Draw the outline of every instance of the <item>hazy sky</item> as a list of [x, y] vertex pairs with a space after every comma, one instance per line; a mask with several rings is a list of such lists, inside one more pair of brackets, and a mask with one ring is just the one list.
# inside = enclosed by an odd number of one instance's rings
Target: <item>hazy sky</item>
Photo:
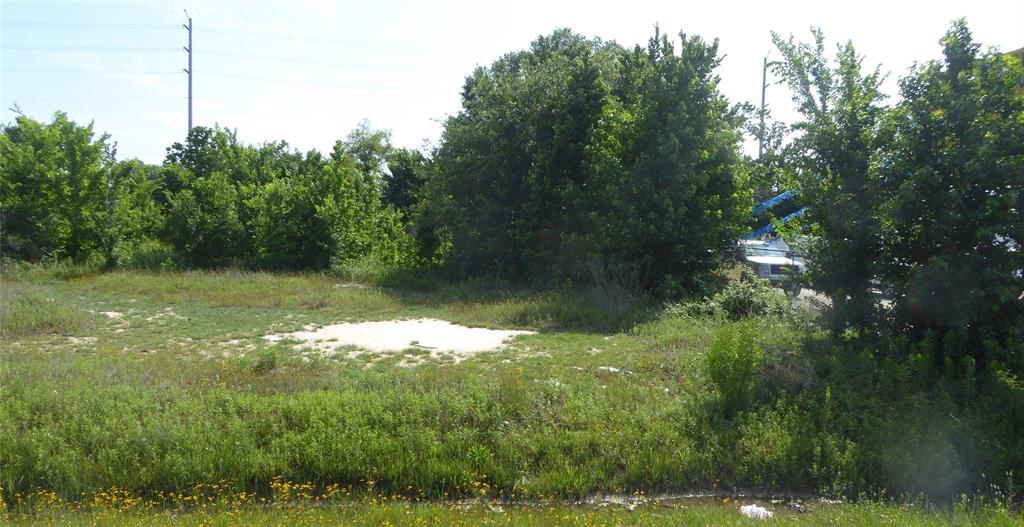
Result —
[[[350, 2], [302, 0], [170, 0], [72, 1], [0, 0], [0, 122], [12, 122], [15, 102], [28, 116], [45, 121], [58, 109], [81, 123], [92, 121], [118, 144], [118, 158], [134, 157], [159, 164], [168, 145], [184, 138], [187, 126], [186, 75], [185, 8], [194, 19], [194, 124], [234, 127], [246, 143], [283, 139], [299, 149], [328, 149], [365, 117], [376, 128], [391, 129], [396, 145], [413, 147], [438, 140], [441, 119], [459, 110], [462, 80], [477, 65], [485, 65], [507, 52], [527, 47], [535, 37], [561, 27], [631, 46], [648, 40], [656, 23], [671, 36], [681, 31], [719, 41], [724, 60], [719, 70], [722, 90], [731, 101], [759, 102], [762, 58], [772, 49], [770, 30], [808, 40], [810, 25], [821, 27], [832, 45], [851, 38], [869, 65], [880, 64], [890, 75], [886, 91], [895, 95], [895, 80], [915, 62], [941, 57], [938, 40], [955, 18], [966, 17], [977, 41], [1007, 52], [1024, 46], [1024, 1], [839, 1], [737, 2], [626, 1], [412, 2], [381, 0]], [[768, 99], [778, 117], [792, 117], [786, 86], [770, 86]]]

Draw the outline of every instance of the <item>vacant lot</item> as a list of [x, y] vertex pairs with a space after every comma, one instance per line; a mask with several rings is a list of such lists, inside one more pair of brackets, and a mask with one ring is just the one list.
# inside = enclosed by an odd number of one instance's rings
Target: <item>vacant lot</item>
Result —
[[[310, 524], [347, 521], [373, 512], [382, 521], [446, 521], [468, 524], [720, 523], [742, 521], [737, 503], [716, 501], [673, 505], [638, 498], [632, 511], [617, 497], [607, 510], [563, 505], [592, 495], [657, 496], [697, 491], [816, 496], [843, 493], [842, 455], [859, 456], [855, 445], [824, 448], [798, 416], [799, 401], [775, 396], [768, 407], [732, 407], [706, 373], [706, 354], [724, 335], [751, 334], [764, 357], [747, 399], [787, 390], [822, 391], [799, 340], [798, 320], [753, 319], [740, 322], [664, 315], [648, 304], [610, 307], [593, 294], [524, 292], [474, 283], [409, 291], [340, 282], [320, 275], [277, 275], [229, 272], [143, 274], [122, 272], [69, 277], [13, 272], [2, 281], [2, 350], [0, 354], [0, 484], [5, 505], [17, 518], [88, 524], [96, 514], [122, 514], [124, 522], [159, 524], [163, 515], [147, 516], [147, 508], [172, 507], [180, 524], [280, 522], [295, 516]], [[512, 337], [503, 349], [453, 358], [414, 347], [396, 354], [362, 350], [325, 354], [289, 339], [263, 338], [341, 322], [433, 318], [469, 326], [534, 331]], [[947, 524], [969, 521], [1017, 521], [1002, 508], [936, 513], [906, 507], [826, 505], [807, 498], [803, 510], [765, 501], [787, 520], [825, 524], [889, 514], [895, 523]], [[342, 505], [309, 509], [300, 504], [341, 499]], [[284, 507], [261, 512], [250, 508], [269, 501]]]

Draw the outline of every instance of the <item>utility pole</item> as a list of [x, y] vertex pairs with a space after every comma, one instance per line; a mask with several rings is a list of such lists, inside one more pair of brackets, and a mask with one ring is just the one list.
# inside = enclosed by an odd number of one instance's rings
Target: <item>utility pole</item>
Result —
[[188, 68], [184, 70], [188, 75], [188, 131], [191, 132], [193, 124], [193, 103], [192, 90], [193, 68], [192, 60], [193, 54], [193, 48], [192, 37], [193, 33], [192, 20], [185, 9], [185, 13], [188, 20], [188, 24], [183, 26], [188, 32], [188, 46], [184, 48], [188, 55]]
[[762, 88], [760, 114], [759, 152], [758, 157], [759, 159], [763, 152], [763, 147], [765, 132], [765, 105], [767, 81], [767, 67], [768, 63], [766, 54], [763, 62], [762, 83]]

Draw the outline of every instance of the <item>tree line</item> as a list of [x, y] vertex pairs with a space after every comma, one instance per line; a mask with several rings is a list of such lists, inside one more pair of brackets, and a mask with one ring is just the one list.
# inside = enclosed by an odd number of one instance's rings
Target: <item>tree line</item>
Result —
[[[809, 253], [809, 285], [832, 298], [834, 333], [871, 331], [884, 327], [919, 338], [953, 333], [976, 344], [1018, 338], [1024, 323], [1024, 303], [1019, 302], [1024, 231], [1024, 99], [1014, 96], [1014, 83], [1021, 73], [1020, 60], [981, 49], [961, 20], [941, 39], [944, 60], [921, 63], [899, 80], [900, 99], [887, 106], [879, 69], [868, 70], [850, 42], [830, 58], [820, 31], [806, 44], [774, 35], [783, 58], [774, 71], [789, 83], [802, 119], [791, 126], [776, 124], [762, 133], [769, 149], [759, 160], [742, 156], [740, 145], [752, 108], [729, 103], [718, 89], [719, 44], [681, 33], [677, 43], [657, 30], [645, 46], [628, 47], [560, 29], [471, 73], [464, 81], [461, 111], [445, 120], [439, 146], [427, 152], [392, 147], [388, 133], [361, 124], [328, 153], [296, 151], [283, 141], [246, 146], [229, 129], [196, 127], [184, 142], [171, 145], [161, 166], [118, 160], [111, 139], [58, 113], [48, 124], [20, 115], [0, 133], [0, 223], [3, 258], [97, 260], [109, 266], [203, 268], [234, 266], [278, 270], [323, 270], [369, 259], [380, 265], [409, 268], [442, 267], [459, 276], [491, 275], [535, 285], [586, 284], [611, 275], [664, 298], [705, 292], [745, 225], [754, 194], [770, 188], [795, 190], [810, 212], [784, 230]], [[881, 304], [879, 290], [893, 302], [890, 308]]]
[[426, 160], [417, 152], [390, 147], [388, 134], [362, 125], [336, 144], [330, 154], [297, 152], [282, 141], [253, 146], [240, 143], [233, 131], [220, 128], [195, 127], [184, 142], [169, 146], [163, 166], [145, 165], [137, 160], [115, 161], [115, 150], [107, 135], [96, 136], [91, 126], [79, 126], [58, 111], [52, 123], [40, 123], [22, 115], [3, 130], [0, 172], [3, 176], [3, 251], [6, 258], [33, 260], [48, 258], [98, 261], [108, 266], [209, 268], [235, 266], [271, 269], [324, 269], [371, 255], [385, 264], [398, 264], [411, 253], [409, 236], [405, 234], [401, 211], [408, 207], [409, 192], [384, 182], [385, 166], [391, 166], [390, 181], [406, 179], [414, 185]]

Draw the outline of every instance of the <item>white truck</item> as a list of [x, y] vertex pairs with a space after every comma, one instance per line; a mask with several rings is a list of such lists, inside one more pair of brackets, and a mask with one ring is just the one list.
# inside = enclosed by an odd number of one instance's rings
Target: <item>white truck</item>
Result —
[[740, 246], [745, 262], [758, 278], [767, 279], [774, 285], [780, 286], [788, 294], [796, 296], [800, 291], [800, 287], [794, 278], [794, 274], [803, 272], [807, 264], [803, 257], [797, 256], [791, 247], [780, 236], [766, 240], [740, 240]]

